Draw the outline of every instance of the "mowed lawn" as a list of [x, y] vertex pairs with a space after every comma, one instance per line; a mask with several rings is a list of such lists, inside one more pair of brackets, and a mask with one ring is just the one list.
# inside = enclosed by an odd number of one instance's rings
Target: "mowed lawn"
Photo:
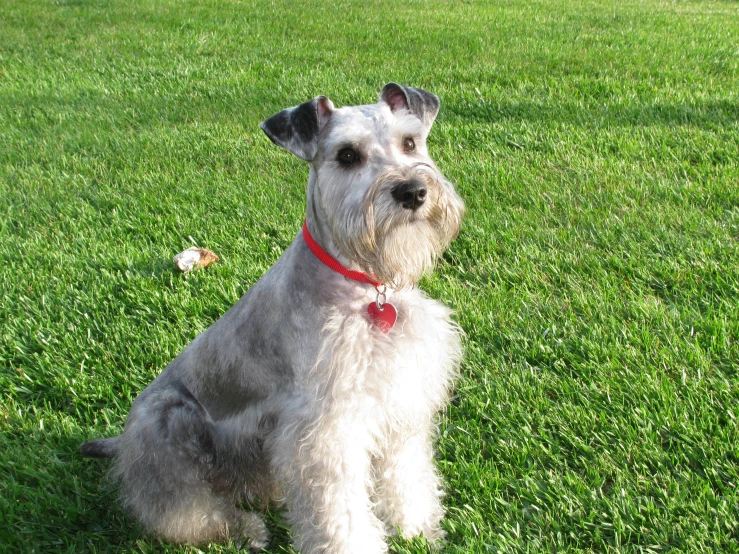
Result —
[[[3, 0], [0, 4], [0, 552], [198, 552], [195, 548], [167, 546], [143, 534], [118, 506], [114, 487], [105, 478], [108, 462], [78, 456], [80, 441], [119, 433], [133, 398], [195, 337], [227, 310], [276, 260], [301, 228], [307, 165], [271, 144], [257, 127], [262, 118], [323, 93], [339, 105], [373, 102], [388, 80], [428, 89], [441, 97], [442, 108], [429, 140], [431, 154], [467, 201], [468, 215], [459, 238], [422, 287], [454, 308], [465, 333], [466, 356], [452, 404], [441, 416], [437, 461], [446, 483], [446, 552], [739, 552], [739, 3], [728, 1], [500, 1], [312, 2], [201, 0]], [[194, 244], [212, 249], [222, 258], [216, 266], [185, 276], [172, 269], [172, 255]], [[287, 529], [278, 512], [270, 512], [271, 553], [290, 552]], [[395, 553], [428, 552], [423, 540], [394, 541]], [[235, 552], [228, 544], [200, 547], [203, 552]]]

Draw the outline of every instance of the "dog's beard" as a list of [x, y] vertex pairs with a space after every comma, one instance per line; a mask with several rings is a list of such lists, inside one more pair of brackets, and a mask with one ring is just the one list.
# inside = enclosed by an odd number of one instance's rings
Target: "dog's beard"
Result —
[[389, 231], [379, 239], [373, 267], [374, 272], [381, 281], [397, 289], [408, 288], [433, 269], [437, 258], [444, 249], [446, 245], [442, 242], [436, 229], [426, 221], [416, 221], [409, 224], [404, 223], [391, 227]]
[[[438, 257], [458, 234], [464, 211], [463, 205], [453, 188], [434, 168], [423, 164], [412, 168], [388, 170], [379, 176], [366, 195], [363, 203], [356, 213], [344, 219], [340, 233], [335, 233], [334, 240], [342, 251], [366, 272], [374, 275], [382, 282], [396, 289], [410, 288], [424, 275], [432, 270]], [[404, 209], [392, 197], [391, 190], [397, 184], [410, 178], [420, 179], [425, 183], [428, 191], [426, 202], [417, 210]]]

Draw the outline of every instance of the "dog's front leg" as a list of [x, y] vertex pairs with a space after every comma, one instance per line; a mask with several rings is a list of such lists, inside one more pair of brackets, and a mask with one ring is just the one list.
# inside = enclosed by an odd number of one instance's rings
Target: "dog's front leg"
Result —
[[408, 538], [422, 534], [431, 542], [437, 542], [445, 535], [439, 524], [445, 512], [441, 504], [442, 491], [441, 482], [433, 462], [433, 450], [431, 440], [431, 427], [429, 423], [423, 430], [415, 430], [408, 433], [396, 431], [384, 450], [383, 454], [378, 460], [376, 469], [378, 480], [376, 491], [378, 513], [389, 527], [399, 529], [403, 537]]
[[370, 497], [370, 452], [372, 441], [367, 422], [350, 402], [351, 408], [314, 400], [293, 413], [299, 417], [280, 437], [272, 458], [282, 476], [288, 519], [292, 526], [296, 550], [304, 554], [378, 554], [386, 552], [384, 526], [373, 513]]

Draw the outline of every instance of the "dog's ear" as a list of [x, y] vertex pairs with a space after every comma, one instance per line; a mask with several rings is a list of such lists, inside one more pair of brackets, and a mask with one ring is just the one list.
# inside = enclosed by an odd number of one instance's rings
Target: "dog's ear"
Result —
[[406, 109], [418, 117], [423, 123], [425, 132], [427, 135], [439, 111], [440, 102], [437, 96], [424, 90], [410, 87], [405, 87], [395, 83], [389, 83], [384, 86], [380, 95], [380, 101], [387, 103], [393, 112], [399, 109]]
[[285, 109], [262, 122], [260, 127], [274, 143], [286, 149], [306, 161], [312, 161], [316, 154], [318, 146], [318, 135], [329, 119], [334, 109], [333, 103], [326, 96], [318, 96], [312, 100], [291, 108]]

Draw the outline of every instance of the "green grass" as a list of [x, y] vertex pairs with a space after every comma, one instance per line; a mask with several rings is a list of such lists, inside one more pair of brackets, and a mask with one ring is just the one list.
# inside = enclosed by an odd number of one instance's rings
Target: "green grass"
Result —
[[[546, 552], [739, 552], [739, 9], [735, 2], [565, 0], [474, 2], [413, 1], [324, 3], [143, 0], [3, 0], [0, 16], [0, 548], [1, 552], [190, 552], [148, 538], [123, 514], [105, 477], [106, 463], [78, 457], [80, 441], [119, 432], [133, 397], [194, 337], [221, 315], [274, 262], [300, 229], [307, 166], [271, 144], [258, 129], [259, 121], [285, 107], [325, 93], [339, 105], [373, 102], [383, 83], [392, 80], [429, 89], [442, 97], [442, 109], [429, 141], [432, 154], [466, 200], [469, 214], [459, 238], [424, 288], [455, 308], [466, 335], [466, 359], [452, 404], [442, 416], [438, 461], [447, 485], [447, 553]], [[171, 256], [194, 243], [217, 251], [222, 263], [186, 277], [172, 271]], [[272, 552], [290, 552], [280, 514], [271, 514]], [[396, 542], [394, 553], [426, 553], [423, 541]], [[233, 544], [202, 549], [230, 553]]]

